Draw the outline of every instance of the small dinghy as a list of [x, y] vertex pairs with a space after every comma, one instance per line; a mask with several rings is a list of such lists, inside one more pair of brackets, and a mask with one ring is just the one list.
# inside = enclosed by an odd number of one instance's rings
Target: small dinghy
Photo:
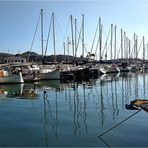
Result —
[[141, 108], [139, 106], [135, 105], [136, 100], [131, 101], [129, 104], [125, 104], [125, 108], [129, 110], [140, 110]]
[[147, 112], [148, 112], [148, 104], [142, 104], [140, 105], [141, 109], [142, 109]]
[[147, 112], [148, 112], [148, 100], [141, 100], [137, 99], [132, 101], [131, 100], [130, 104], [127, 104], [125, 105], [126, 109], [134, 110], [138, 110], [142, 109]]

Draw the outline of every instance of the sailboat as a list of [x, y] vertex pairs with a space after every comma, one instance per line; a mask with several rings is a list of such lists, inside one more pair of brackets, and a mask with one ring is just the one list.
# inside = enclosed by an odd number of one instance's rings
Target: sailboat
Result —
[[[60, 79], [60, 70], [59, 72], [58, 68], [52, 68], [57, 66], [54, 65], [53, 67], [47, 67], [45, 64], [43, 53], [44, 48], [43, 43], [44, 39], [43, 38], [43, 10], [42, 8], [40, 13], [41, 17], [41, 39], [42, 55], [42, 65], [38, 65], [40, 66], [40, 69], [38, 73], [35, 73], [35, 76], [38, 77], [36, 78], [41, 80], [54, 79]], [[54, 13], [52, 13], [52, 18], [51, 22], [52, 20], [53, 34], [54, 53], [55, 55], [55, 37], [54, 22]], [[48, 35], [47, 42], [45, 52], [45, 56], [46, 54], [48, 44], [49, 34]]]

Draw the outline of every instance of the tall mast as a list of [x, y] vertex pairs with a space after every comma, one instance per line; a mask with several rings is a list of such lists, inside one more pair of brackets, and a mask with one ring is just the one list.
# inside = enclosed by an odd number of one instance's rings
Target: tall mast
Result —
[[112, 59], [112, 43], [113, 31], [113, 24], [111, 24], [111, 61]]
[[66, 57], [65, 54], [66, 56], [65, 46], [65, 42], [63, 42], [64, 54], [65, 59], [64, 60], [66, 63]]
[[124, 58], [126, 58], [126, 32], [124, 30]]
[[67, 37], [67, 50], [68, 60], [68, 64], [69, 62], [69, 37]]
[[134, 32], [134, 58], [136, 58], [136, 34]]
[[138, 56], [138, 36], [136, 36], [136, 60]]
[[121, 27], [121, 58], [123, 58], [123, 31]]
[[[77, 52], [77, 19], [75, 17], [75, 58], [73, 59], [75, 60]], [[75, 62], [76, 61], [74, 61], [74, 62]]]
[[101, 16], [99, 19], [99, 40], [100, 44], [98, 45], [100, 45], [99, 50], [100, 48], [100, 53], [99, 51], [100, 55], [99, 56], [101, 62], [102, 56], [101, 57], [102, 52], [101, 54], [102, 44], [102, 29], [101, 20]]
[[116, 24], [115, 26], [115, 32], [114, 45], [114, 59], [116, 59]]
[[53, 25], [53, 40], [54, 52], [54, 62], [56, 62], [56, 54], [55, 41], [55, 33], [54, 20], [54, 13], [52, 13]]
[[145, 60], [145, 39], [143, 35], [143, 60]]
[[82, 58], [84, 58], [84, 15], [82, 15]]
[[147, 55], [147, 60], [148, 58], [148, 42], [146, 45]]
[[70, 16], [71, 22], [71, 33], [72, 41], [72, 45], [73, 57], [73, 61], [74, 59], [74, 45], [73, 32], [73, 19], [72, 15]]
[[42, 61], [43, 59], [43, 47], [44, 49], [43, 42], [43, 9], [41, 9], [41, 41], [42, 53]]
[[131, 53], [131, 41], [129, 39], [129, 58], [131, 58], [130, 51]]

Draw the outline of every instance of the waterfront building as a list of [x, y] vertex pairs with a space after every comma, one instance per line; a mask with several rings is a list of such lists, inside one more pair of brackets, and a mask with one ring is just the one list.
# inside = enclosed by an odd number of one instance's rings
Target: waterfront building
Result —
[[8, 57], [4, 59], [4, 63], [7, 64], [26, 64], [27, 63], [26, 59], [19, 56], [10, 56], [12, 57]]

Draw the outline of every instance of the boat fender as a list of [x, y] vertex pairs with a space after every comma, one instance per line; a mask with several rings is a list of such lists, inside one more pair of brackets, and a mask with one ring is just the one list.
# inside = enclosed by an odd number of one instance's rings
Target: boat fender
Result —
[[4, 73], [1, 69], [0, 72], [0, 77], [4, 77]]

